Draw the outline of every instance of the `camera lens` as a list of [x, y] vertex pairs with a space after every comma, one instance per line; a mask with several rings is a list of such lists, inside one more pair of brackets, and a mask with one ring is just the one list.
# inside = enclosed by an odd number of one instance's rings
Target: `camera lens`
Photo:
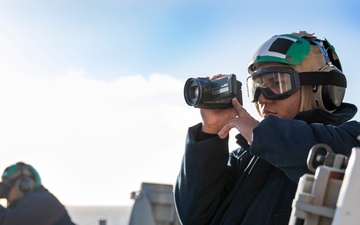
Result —
[[198, 98], [199, 94], [199, 88], [196, 86], [192, 87], [191, 86], [191, 91], [190, 95], [191, 93], [191, 98], [196, 99]]
[[184, 88], [184, 97], [186, 102], [189, 106], [193, 106], [196, 105], [201, 97], [201, 91], [200, 84], [197, 80], [193, 78], [189, 78], [186, 82]]

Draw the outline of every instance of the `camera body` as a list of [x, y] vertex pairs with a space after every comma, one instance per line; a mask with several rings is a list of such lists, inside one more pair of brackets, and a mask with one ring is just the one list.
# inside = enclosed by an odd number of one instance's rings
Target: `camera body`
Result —
[[239, 102], [242, 106], [242, 89], [241, 91], [242, 83], [236, 80], [236, 74], [228, 74], [218, 78], [211, 80], [207, 78], [189, 78], [186, 82], [184, 88], [184, 97], [187, 104], [196, 108], [229, 108], [233, 107], [232, 103], [232, 99], [235, 97]]

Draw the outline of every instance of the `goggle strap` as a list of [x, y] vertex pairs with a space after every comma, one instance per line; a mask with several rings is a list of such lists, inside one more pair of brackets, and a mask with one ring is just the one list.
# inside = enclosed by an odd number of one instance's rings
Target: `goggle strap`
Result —
[[333, 85], [341, 87], [347, 87], [347, 82], [345, 76], [338, 71], [336, 70], [331, 70], [333, 71], [325, 72], [303, 72], [299, 73], [300, 83], [302, 85]]

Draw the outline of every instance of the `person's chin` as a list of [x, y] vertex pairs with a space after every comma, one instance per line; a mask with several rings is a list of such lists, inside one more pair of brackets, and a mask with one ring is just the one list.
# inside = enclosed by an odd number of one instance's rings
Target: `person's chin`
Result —
[[263, 118], [266, 118], [271, 115], [274, 116], [278, 116], [276, 114], [272, 113], [263, 113]]

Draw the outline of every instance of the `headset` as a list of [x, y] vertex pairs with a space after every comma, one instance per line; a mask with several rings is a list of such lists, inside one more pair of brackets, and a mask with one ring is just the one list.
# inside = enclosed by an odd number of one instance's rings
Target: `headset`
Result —
[[28, 193], [34, 190], [35, 186], [35, 181], [24, 173], [25, 169], [30, 167], [25, 164], [21, 162], [19, 162], [18, 164], [17, 162], [18, 168], [18, 169], [20, 172], [20, 174], [18, 178], [17, 177], [16, 185], [18, 189], [19, 190], [24, 193]]
[[305, 38], [311, 43], [309, 44], [317, 45], [324, 57], [325, 65], [319, 69], [319, 72], [325, 72], [334, 74], [344, 81], [342, 83], [340, 86], [335, 84], [335, 85], [326, 84], [320, 85], [313, 85], [313, 90], [314, 95], [312, 104], [317, 107], [321, 107], [328, 111], [333, 111], [337, 109], [341, 104], [343, 100], [345, 95], [346, 85], [346, 78], [344, 73], [343, 75], [341, 64], [339, 59], [332, 45], [325, 39], [321, 40], [314, 38], [308, 39], [310, 38]]

